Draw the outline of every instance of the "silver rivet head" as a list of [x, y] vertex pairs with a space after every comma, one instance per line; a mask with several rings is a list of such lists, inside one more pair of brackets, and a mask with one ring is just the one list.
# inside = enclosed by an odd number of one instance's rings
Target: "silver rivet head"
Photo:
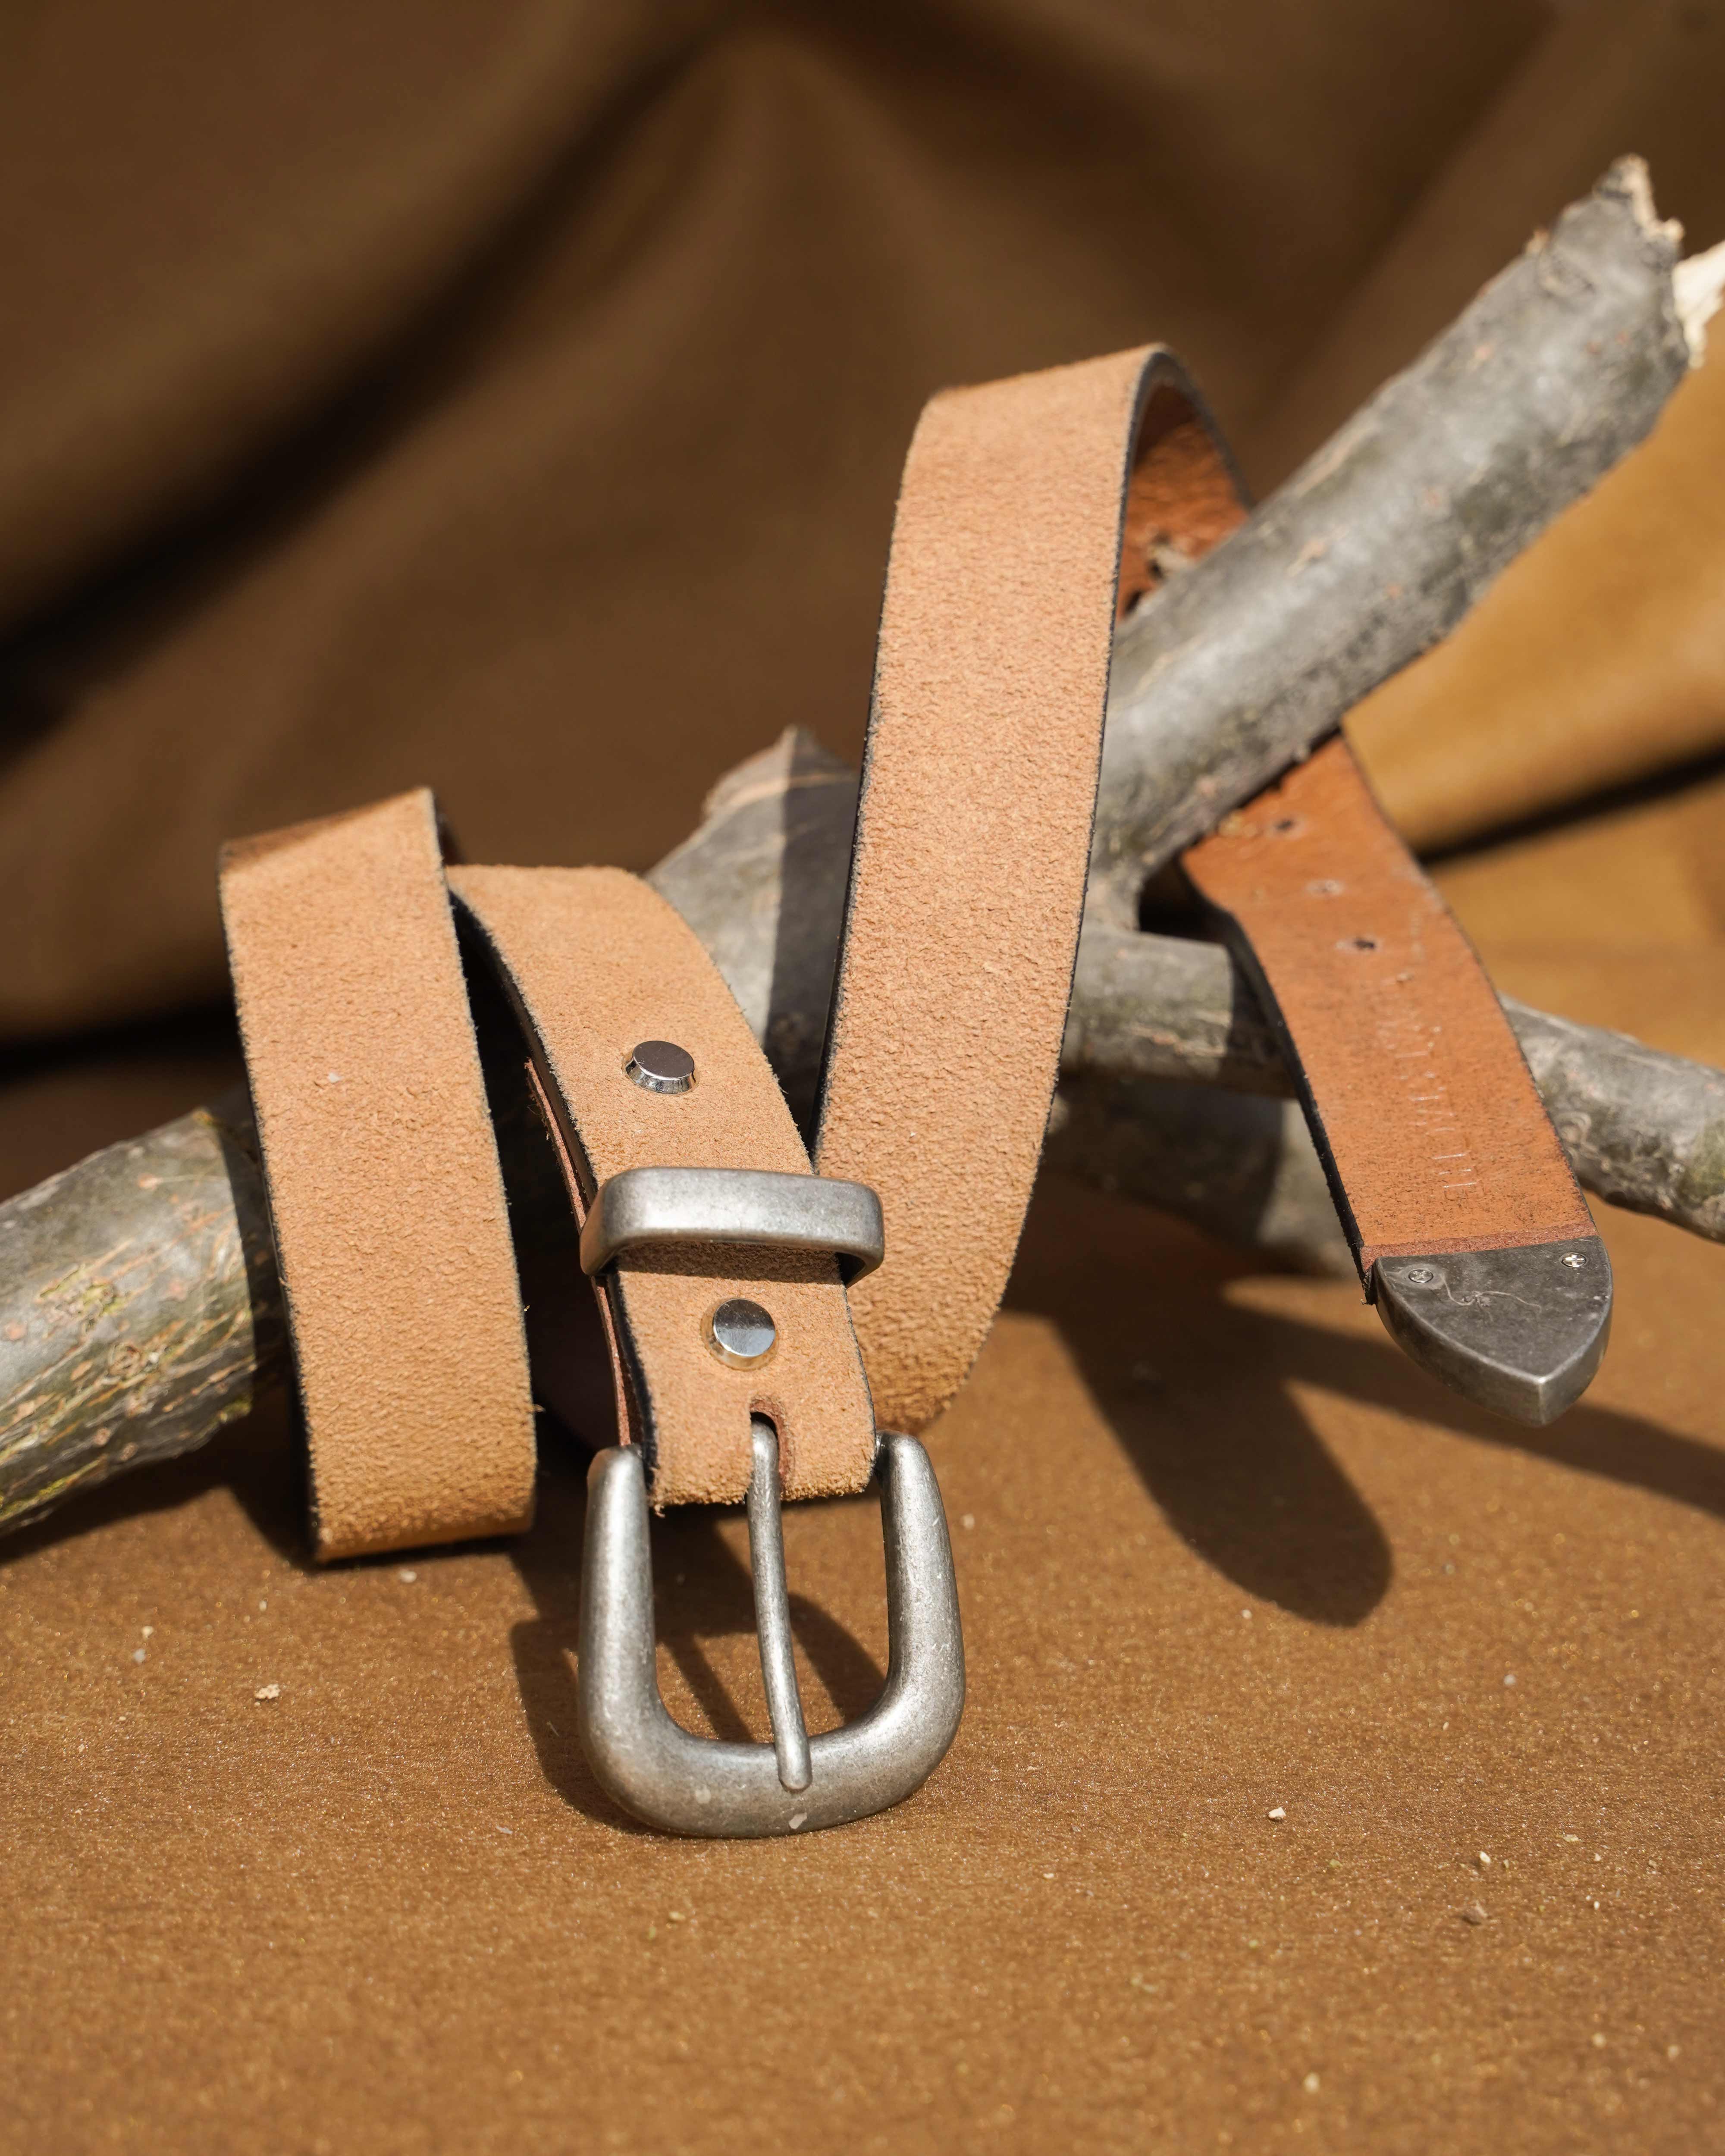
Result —
[[1438, 1268], [1426, 1265], [1414, 1265], [1400, 1268], [1399, 1277], [1405, 1284], [1416, 1287], [1432, 1287], [1441, 1284], [1445, 1276]]
[[1582, 1255], [1572, 1252], [1564, 1255], [1561, 1261], [1565, 1267], [1573, 1270], [1579, 1270], [1584, 1268], [1585, 1260]]
[[733, 1368], [752, 1368], [766, 1361], [776, 1347], [776, 1325], [768, 1311], [752, 1301], [736, 1297], [720, 1304], [707, 1320], [708, 1342], [722, 1362]]
[[638, 1085], [649, 1091], [669, 1095], [687, 1092], [695, 1084], [695, 1063], [687, 1050], [675, 1043], [655, 1040], [636, 1044], [625, 1065], [626, 1074]]

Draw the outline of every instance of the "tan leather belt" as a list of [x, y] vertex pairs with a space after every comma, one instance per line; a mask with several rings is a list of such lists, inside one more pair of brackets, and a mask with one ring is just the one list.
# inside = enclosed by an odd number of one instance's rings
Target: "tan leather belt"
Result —
[[894, 531], [816, 1148], [822, 1173], [865, 1178], [880, 1190], [887, 1226], [886, 1263], [852, 1293], [853, 1311], [882, 1422], [918, 1431], [948, 1402], [969, 1369], [1004, 1291], [1052, 1101], [1083, 902], [1107, 683], [1126, 486], [1140, 416], [1164, 359], [1151, 349], [935, 398], [924, 413], [909, 453]]
[[[963, 1707], [963, 1649], [945, 1521], [920, 1432], [960, 1386], [999, 1304], [1050, 1109], [1082, 909], [1114, 619], [1141, 588], [1223, 538], [1243, 511], [1230, 473], [1169, 358], [1152, 348], [934, 398], [910, 448], [895, 530], [813, 1168], [769, 1066], [711, 958], [668, 903], [617, 870], [443, 869], [434, 804], [423, 792], [229, 849], [223, 901], [308, 1431], [317, 1553], [330, 1558], [520, 1528], [531, 1509], [533, 1426], [519, 1290], [449, 903], [452, 897], [512, 1005], [602, 1308], [615, 1373], [619, 1435], [590, 1473], [579, 1673], [583, 1737], [598, 1779], [641, 1817], [681, 1833], [773, 1835], [850, 1819], [909, 1794], [945, 1753]], [[1488, 983], [1337, 741], [1185, 856], [1192, 881], [1232, 921], [1287, 1040], [1368, 1284], [1428, 1361], [1479, 1352], [1469, 1312], [1499, 1296], [1479, 1265], [1568, 1265], [1579, 1339], [1599, 1326], [1590, 1223]], [[648, 1504], [747, 1502], [771, 1747], [698, 1739], [670, 1721], [656, 1690]], [[856, 1491], [880, 1481], [892, 1650], [886, 1690], [859, 1722], [809, 1738], [791, 1654], [780, 1501]]]
[[[944, 1517], [918, 1432], [957, 1389], [994, 1315], [1019, 1233], [1052, 1096], [1083, 898], [1115, 608], [1123, 498], [1142, 405], [1166, 362], [1145, 351], [936, 398], [911, 444], [895, 531], [852, 880], [814, 1173], [770, 1069], [712, 962], [668, 905], [622, 871], [441, 866], [434, 805], [424, 793], [228, 849], [223, 903], [308, 1430], [317, 1553], [337, 1558], [521, 1527], [531, 1502], [531, 1416], [519, 1291], [448, 899], [470, 920], [516, 1011], [606, 1317], [624, 1443], [598, 1455], [590, 1480], [579, 1669], [583, 1738], [599, 1779], [642, 1817], [683, 1833], [772, 1834], [836, 1822], [908, 1794], [944, 1754], [963, 1707], [963, 1654]], [[772, 1748], [694, 1738], [665, 1714], [655, 1679], [647, 1504], [747, 1501]], [[886, 1691], [860, 1722], [809, 1739], [796, 1693], [778, 1527], [779, 1500], [857, 1490], [880, 1478], [892, 1653]]]

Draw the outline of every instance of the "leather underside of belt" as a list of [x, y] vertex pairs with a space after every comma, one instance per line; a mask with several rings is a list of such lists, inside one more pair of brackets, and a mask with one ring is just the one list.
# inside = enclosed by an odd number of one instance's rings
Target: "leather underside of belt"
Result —
[[[1608, 1334], [1613, 1289], [1608, 1256], [1490, 980], [1442, 898], [1378, 807], [1345, 738], [1336, 735], [1184, 854], [1180, 865], [1245, 966], [1280, 1037], [1368, 1296], [1405, 1352], [1444, 1382], [1497, 1411], [1543, 1424], [1573, 1402], [1596, 1370]], [[1224, 540], [1247, 513], [1224, 448], [1193, 401], [1164, 388], [1132, 485], [1121, 577], [1120, 610]]]
[[1378, 810], [1345, 741], [1336, 737], [1184, 856], [1184, 870], [1202, 895], [1238, 927], [1239, 942], [1295, 1051], [1363, 1276], [1388, 1258], [1535, 1245], [1592, 1235], [1592, 1221], [1495, 993], [1459, 927]]

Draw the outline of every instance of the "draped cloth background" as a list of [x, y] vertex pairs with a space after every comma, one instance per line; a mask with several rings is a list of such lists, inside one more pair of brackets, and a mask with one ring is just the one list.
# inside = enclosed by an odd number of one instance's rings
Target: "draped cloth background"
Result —
[[[628, 1830], [584, 1779], [568, 1696], [580, 1499], [577, 1466], [552, 1450], [542, 1525], [521, 1547], [312, 1577], [280, 1414], [144, 1486], [121, 1485], [3, 1550], [8, 2145], [41, 2148], [1699, 2148], [1719, 2133], [1717, 1729], [1725, 1517], [1720, 1254], [1648, 1223], [1605, 1219], [1621, 1276], [1618, 1337], [1589, 1402], [1538, 1437], [1463, 1411], [1402, 1363], [1347, 1288], [1257, 1275], [1168, 1224], [1050, 1186], [978, 1378], [932, 1440], [957, 1522], [973, 1703], [953, 1759], [902, 1812], [795, 1847], [685, 1848]], [[915, 413], [933, 388], [1163, 337], [1191, 362], [1257, 486], [1271, 485], [1619, 151], [1639, 150], [1695, 248], [1725, 237], [1725, 7], [1379, 0], [955, 0], [844, 9], [554, 0], [303, 0], [292, 10], [23, 0], [0, 18], [0, 1172], [8, 1189], [188, 1105], [232, 1074], [212, 872], [218, 839], [431, 783], [472, 858], [647, 865], [691, 826], [711, 780], [792, 721], [856, 752], [896, 478]], [[1723, 794], [1706, 766], [1725, 737], [1725, 358], [1692, 378], [1651, 442], [1510, 574], [1457, 637], [1356, 714], [1354, 734], [1389, 803], [1420, 844], [1481, 844], [1445, 880], [1506, 988], [1725, 1062]], [[687, 1521], [660, 1548], [668, 1692], [721, 1727], [759, 1714], [737, 1527]], [[873, 1517], [853, 1505], [793, 1522], [790, 1552], [816, 1718], [862, 1705], [883, 1649]], [[1604, 813], [1600, 790], [1678, 767], [1693, 783]], [[1491, 834], [1563, 811], [1563, 828], [1488, 847]]]

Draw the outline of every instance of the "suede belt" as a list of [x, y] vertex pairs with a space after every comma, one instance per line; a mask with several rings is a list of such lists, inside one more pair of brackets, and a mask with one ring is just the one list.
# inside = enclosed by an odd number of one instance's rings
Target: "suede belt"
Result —
[[[784, 1493], [800, 1497], [860, 1489], [874, 1471], [877, 1429], [918, 1431], [957, 1390], [994, 1314], [1017, 1245], [1052, 1097], [1085, 888], [1129, 472], [1141, 415], [1168, 362], [1152, 349], [936, 397], [924, 412], [907, 459], [889, 568], [853, 870], [819, 1121], [818, 1173], [880, 1194], [886, 1260], [848, 1291], [833, 1255], [723, 1243], [628, 1248], [599, 1273], [625, 1440], [640, 1447], [655, 1505], [738, 1499], [750, 1488], [756, 1418], [774, 1426]], [[444, 867], [431, 797], [421, 791], [227, 849], [222, 902], [309, 1442], [316, 1550], [326, 1559], [521, 1529], [531, 1515], [534, 1432], [520, 1296], [449, 899], [468, 915], [513, 1001], [579, 1219], [610, 1179], [643, 1168], [743, 1168], [807, 1177], [811, 1168], [773, 1074], [717, 971], [679, 916], [623, 871]], [[768, 1360], [742, 1364], [715, 1351], [714, 1312], [734, 1298], [769, 1305], [777, 1337]], [[693, 1065], [682, 1091], [639, 1084], [636, 1047], [669, 1041]]]
[[[620, 870], [444, 866], [434, 803], [423, 791], [229, 847], [223, 860], [223, 909], [308, 1439], [316, 1550], [328, 1559], [520, 1530], [532, 1508], [534, 1421], [523, 1312], [456, 923], [501, 985], [559, 1163], [614, 1367], [618, 1435], [591, 1467], [582, 1579], [579, 1729], [598, 1781], [638, 1817], [680, 1834], [771, 1835], [849, 1820], [908, 1795], [945, 1753], [963, 1711], [964, 1665], [950, 1544], [921, 1432], [961, 1386], [1000, 1303], [1052, 1106], [1086, 890], [1115, 624], [1141, 593], [1223, 539], [1244, 515], [1239, 488], [1176, 363], [1154, 347], [934, 398], [911, 444], [895, 524], [812, 1164], [775, 1076], [714, 962], [669, 902]], [[1368, 1287], [1409, 1353], [1509, 1412], [1543, 1421], [1586, 1384], [1609, 1318], [1609, 1264], [1485, 973], [1335, 738], [1184, 855], [1188, 877], [1232, 929], [1284, 1039]], [[648, 1506], [746, 1501], [771, 1748], [695, 1737], [666, 1715], [657, 1688]], [[803, 1717], [785, 1580], [780, 1502], [858, 1491], [880, 1482], [891, 1656], [882, 1695], [859, 1720], [810, 1738]], [[1556, 1314], [1535, 1342], [1501, 1353], [1492, 1314], [1502, 1301]]]

